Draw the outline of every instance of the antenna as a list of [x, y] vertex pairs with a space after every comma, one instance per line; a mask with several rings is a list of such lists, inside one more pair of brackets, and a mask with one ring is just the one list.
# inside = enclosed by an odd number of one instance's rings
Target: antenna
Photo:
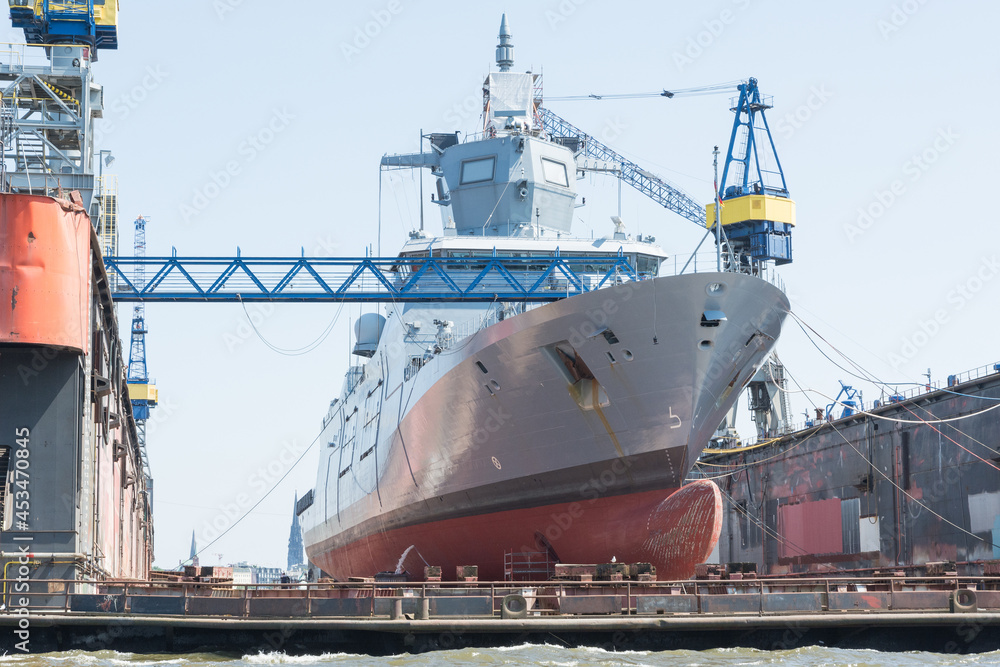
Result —
[[[422, 167], [419, 171], [420, 195], [420, 230], [424, 231], [424, 201], [423, 178], [423, 171]], [[420, 131], [420, 153], [423, 154], [423, 146], [424, 134], [422, 128]]]
[[716, 234], [717, 262], [717, 272], [722, 273], [721, 258], [721, 227], [720, 220], [721, 198], [719, 193], [718, 180], [718, 161], [719, 149], [716, 144], [713, 153], [714, 158], [713, 163], [715, 178], [714, 185], [715, 207], [715, 218], [714, 222]]
[[514, 63], [514, 46], [512, 42], [512, 37], [506, 15], [503, 13], [502, 17], [499, 36], [499, 42], [496, 52], [496, 61], [500, 71], [505, 72], [509, 71]]

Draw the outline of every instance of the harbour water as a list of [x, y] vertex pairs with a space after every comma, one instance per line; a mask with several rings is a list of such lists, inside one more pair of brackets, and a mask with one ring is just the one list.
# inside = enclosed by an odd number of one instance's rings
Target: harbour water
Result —
[[16, 665], [20, 667], [166, 667], [196, 665], [224, 667], [248, 667], [260, 665], [291, 665], [311, 667], [343, 666], [358, 667], [390, 666], [411, 667], [425, 666], [472, 667], [496, 665], [558, 667], [695, 667], [775, 665], [789, 667], [899, 667], [1000, 665], [1000, 652], [966, 655], [917, 652], [889, 653], [870, 650], [845, 650], [820, 647], [811, 647], [782, 651], [761, 651], [749, 649], [722, 649], [703, 651], [674, 651], [656, 652], [636, 651], [612, 652], [597, 648], [567, 648], [550, 645], [526, 645], [516, 647], [493, 649], [467, 649], [385, 657], [374, 657], [352, 654], [327, 654], [315, 656], [291, 656], [280, 653], [234, 656], [203, 653], [178, 655], [142, 655], [107, 651], [91, 652], [75, 651], [37, 655], [12, 655], [0, 657], [0, 665]]

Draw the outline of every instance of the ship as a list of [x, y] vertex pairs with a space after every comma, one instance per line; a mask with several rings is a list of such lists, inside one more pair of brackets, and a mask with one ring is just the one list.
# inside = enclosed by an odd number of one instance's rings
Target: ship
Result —
[[[388, 304], [382, 312], [366, 312], [354, 324], [356, 365], [349, 368], [340, 393], [324, 416], [316, 485], [298, 503], [309, 562], [336, 580], [441, 567], [446, 579], [468, 564], [477, 566], [480, 580], [512, 579], [518, 559], [541, 553], [536, 579], [551, 576], [551, 563], [649, 563], [661, 579], [687, 578], [712, 553], [722, 528], [722, 496], [713, 481], [684, 481], [718, 425], [773, 348], [790, 303], [775, 278], [741, 262], [713, 263], [709, 271], [668, 274], [665, 251], [650, 238], [630, 238], [619, 225], [614, 234], [593, 240], [573, 236], [572, 222], [577, 200], [578, 147], [545, 131], [536, 74], [514, 72], [512, 39], [506, 16], [502, 17], [496, 70], [484, 82], [483, 131], [460, 141], [458, 133], [429, 135], [431, 151], [382, 157], [382, 166], [428, 170], [437, 179], [434, 201], [442, 207], [442, 234], [414, 231], [398, 253], [397, 278], [404, 282], [417, 270], [416, 258], [452, 258], [454, 271], [480, 272], [492, 257], [538, 263], [539, 284], [560, 292], [566, 279], [546, 268], [553, 258], [589, 258], [580, 278], [593, 289], [551, 302], [442, 303], [431, 300]], [[623, 258], [635, 272], [614, 272]]]
[[112, 579], [147, 580], [153, 560], [152, 481], [143, 444], [144, 421], [132, 406], [156, 403], [153, 385], [129, 382], [127, 340], [123, 342], [112, 297], [113, 286], [104, 265], [104, 255], [114, 251], [117, 234], [117, 196], [109, 178], [100, 173], [104, 151], [95, 156], [94, 126], [103, 113], [103, 89], [93, 79], [92, 66], [99, 48], [115, 48], [117, 2], [101, 6], [95, 15], [93, 4], [64, 3], [50, 15], [47, 3], [11, 2], [13, 26], [24, 29], [29, 45], [12, 45], [0, 60], [2, 103], [0, 110], [0, 305], [0, 556], [7, 585], [1, 602], [8, 610], [26, 608], [29, 594], [31, 609], [66, 606], [66, 581], [89, 582]]

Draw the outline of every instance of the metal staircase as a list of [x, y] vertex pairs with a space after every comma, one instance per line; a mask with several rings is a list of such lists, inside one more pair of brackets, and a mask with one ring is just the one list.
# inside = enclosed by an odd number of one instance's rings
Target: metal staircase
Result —
[[36, 133], [23, 131], [16, 134], [16, 152], [15, 163], [17, 171], [26, 172], [30, 171], [41, 172], [46, 171], [45, 154], [45, 143]]

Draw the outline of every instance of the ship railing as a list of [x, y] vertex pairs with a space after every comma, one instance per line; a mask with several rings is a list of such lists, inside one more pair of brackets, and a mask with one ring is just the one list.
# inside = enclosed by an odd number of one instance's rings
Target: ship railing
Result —
[[[515, 316], [505, 310], [505, 304], [499, 304], [491, 308], [480, 317], [467, 320], [453, 327], [451, 336], [445, 348], [451, 348], [461, 341], [496, 323], [507, 317]], [[544, 304], [532, 303], [534, 304], [525, 304], [521, 312], [531, 310]]]
[[[4, 580], [4, 606], [0, 616], [53, 615], [95, 616], [95, 622], [106, 623], [110, 615], [124, 617], [217, 617], [291, 619], [326, 618], [418, 619], [441, 618], [519, 618], [590, 615], [662, 615], [747, 614], [778, 617], [792, 612], [839, 616], [846, 612], [893, 613], [1000, 611], [1000, 576], [960, 575], [954, 570], [926, 577], [925, 568], [889, 567], [870, 573], [844, 572], [827, 577], [803, 576], [759, 577], [752, 571], [728, 571], [725, 566], [700, 566], [710, 573], [693, 579], [669, 581], [617, 579], [622, 574], [607, 574], [599, 581], [584, 573], [557, 580], [487, 582], [467, 581], [379, 582], [366, 578], [340, 583], [235, 583], [231, 580], [177, 581], [118, 581], [82, 582], [78, 580], [30, 579], [27, 591], [15, 587], [20, 581], [14, 577]], [[968, 571], [987, 571], [988, 564], [966, 563], [962, 567]], [[611, 564], [604, 569], [619, 572], [629, 566]]]
[[1000, 373], [1000, 360], [994, 363], [989, 364], [956, 374], [948, 376], [947, 383], [948, 388], [995, 374]]
[[[691, 254], [675, 254], [671, 257], [672, 261], [666, 261], [661, 266], [660, 275], [683, 275], [695, 273], [718, 272], [718, 259], [716, 253], [712, 252], [702, 252]], [[770, 264], [753, 266], [729, 267], [723, 256], [723, 272], [736, 273], [742, 273], [760, 278], [784, 292], [786, 291], [785, 285], [776, 268]]]
[[363, 382], [365, 374], [365, 365], [356, 365], [349, 368], [345, 376], [345, 395], [350, 395], [358, 385]]
[[921, 383], [916, 383], [909, 389], [884, 392], [880, 398], [869, 403], [862, 402], [852, 414], [843, 417], [843, 406], [836, 406], [832, 415], [825, 415], [821, 418], [809, 419], [789, 424], [775, 433], [755, 436], [752, 441], [734, 441], [731, 447], [713, 448], [713, 453], [723, 452], [727, 449], [738, 449], [745, 446], [753, 446], [777, 440], [785, 436], [790, 435], [831, 422], [855, 417], [859, 411], [868, 412], [888, 407], [930, 393], [941, 390], [948, 391], [961, 385], [987, 377], [1000, 374], [1000, 361], [947, 376], [947, 380]]
[[[27, 45], [14, 43], [0, 42], [0, 72], [22, 72], [25, 65]], [[46, 61], [43, 56], [39, 64]]]
[[[503, 303], [492, 307], [480, 317], [464, 321], [455, 325], [449, 338], [444, 344], [439, 343], [440, 349], [450, 349], [462, 341], [484, 329], [495, 324], [505, 317], [514, 317], [512, 313], [505, 311]], [[670, 264], [665, 262], [661, 265], [660, 276], [678, 275], [701, 272], [716, 272], [715, 255], [702, 254], [700, 264], [695, 261], [682, 272], [678, 266], [674, 266], [674, 273], [669, 273]], [[753, 274], [784, 292], [786, 287], [774, 267], [766, 267]], [[599, 273], [583, 273], [579, 275], [591, 286], [596, 286], [606, 275]], [[545, 304], [539, 303], [525, 303], [522, 313]], [[612, 284], [619, 284], [628, 280], [629, 276], [622, 276]], [[653, 276], [640, 274], [638, 280], [646, 280]]]

